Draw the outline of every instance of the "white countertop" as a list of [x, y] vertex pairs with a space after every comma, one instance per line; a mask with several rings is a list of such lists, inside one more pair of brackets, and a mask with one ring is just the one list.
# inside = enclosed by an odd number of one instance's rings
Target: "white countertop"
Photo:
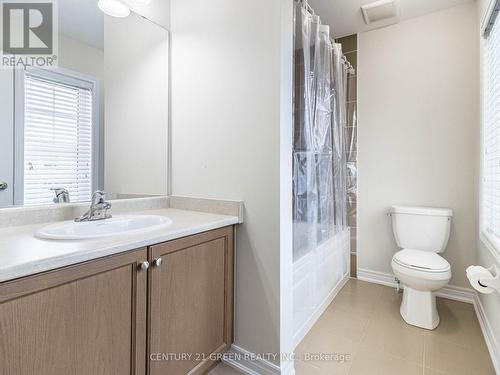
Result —
[[166, 216], [174, 222], [166, 229], [152, 231], [147, 233], [122, 235], [115, 237], [77, 241], [43, 240], [34, 236], [35, 232], [48, 224], [27, 225], [0, 229], [0, 282], [6, 281], [87, 261], [155, 244], [239, 223], [240, 219], [236, 216], [232, 216], [166, 208], [130, 213]]

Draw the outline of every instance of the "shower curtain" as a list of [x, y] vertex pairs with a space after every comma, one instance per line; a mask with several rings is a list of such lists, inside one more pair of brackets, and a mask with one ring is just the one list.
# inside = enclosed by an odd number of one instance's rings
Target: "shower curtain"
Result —
[[346, 152], [344, 135], [346, 123], [347, 70], [343, 61], [341, 46], [331, 41], [329, 26], [321, 24], [320, 18], [311, 12], [306, 2], [299, 2], [296, 7], [295, 70], [294, 161], [294, 269], [295, 328], [298, 339], [307, 329], [307, 325], [324, 302], [347, 273], [349, 250], [349, 232], [347, 226], [346, 199]]

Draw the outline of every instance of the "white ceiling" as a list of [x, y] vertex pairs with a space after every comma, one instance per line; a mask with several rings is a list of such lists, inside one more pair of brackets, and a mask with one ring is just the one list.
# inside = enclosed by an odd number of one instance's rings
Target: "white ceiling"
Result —
[[58, 27], [60, 33], [95, 47], [103, 49], [104, 29], [104, 15], [97, 6], [98, 0], [64, 0], [58, 1], [59, 23]]
[[[366, 31], [383, 26], [374, 24], [367, 26], [364, 22], [360, 6], [371, 3], [375, 0], [309, 0], [309, 4], [313, 7], [315, 11], [321, 18], [323, 23], [330, 25], [336, 38]], [[400, 20], [408, 19], [420, 16], [469, 2], [475, 0], [396, 0], [400, 11]]]

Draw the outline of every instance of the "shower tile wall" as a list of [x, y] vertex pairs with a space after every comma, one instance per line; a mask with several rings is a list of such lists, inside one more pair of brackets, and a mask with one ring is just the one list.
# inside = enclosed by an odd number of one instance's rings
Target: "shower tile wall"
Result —
[[[357, 277], [357, 75], [355, 75], [349, 77], [348, 88], [348, 122], [346, 132], [348, 181], [347, 182], [347, 198], [348, 222], [351, 233], [351, 277]], [[343, 52], [347, 59], [356, 70], [357, 73], [357, 34], [337, 39], [337, 43], [341, 43]]]

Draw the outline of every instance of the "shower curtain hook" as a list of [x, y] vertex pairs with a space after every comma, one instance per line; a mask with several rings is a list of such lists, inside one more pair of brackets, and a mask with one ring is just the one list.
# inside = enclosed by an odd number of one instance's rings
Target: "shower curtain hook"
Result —
[[312, 6], [309, 5], [308, 0], [302, 0], [302, 4], [308, 12], [309, 11], [312, 15], [316, 16], [316, 14]]

